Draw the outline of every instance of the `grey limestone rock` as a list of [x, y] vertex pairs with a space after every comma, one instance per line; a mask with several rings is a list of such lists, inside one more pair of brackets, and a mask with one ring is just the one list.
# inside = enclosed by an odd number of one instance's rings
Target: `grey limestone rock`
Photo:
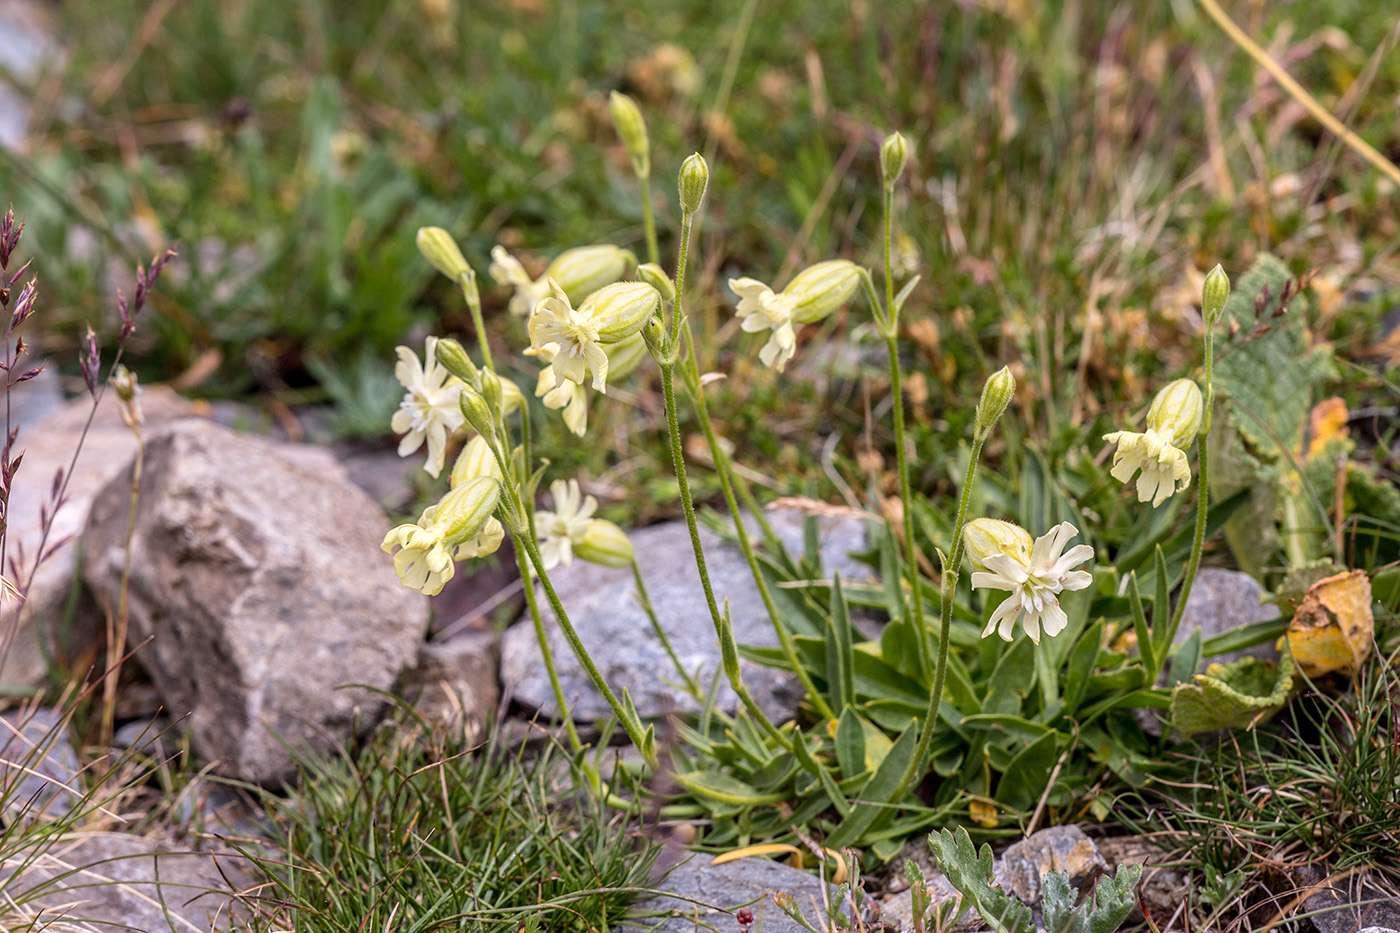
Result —
[[[623, 929], [653, 933], [693, 933], [697, 930], [739, 931], [734, 911], [745, 907], [753, 913], [755, 921], [751, 929], [765, 933], [804, 933], [803, 928], [777, 907], [772, 898], [774, 893], [785, 893], [791, 896], [808, 921], [818, 929], [826, 929], [821, 880], [815, 875], [764, 858], [750, 858], [714, 865], [708, 857], [696, 855], [676, 867], [656, 888], [667, 893], [646, 900], [636, 905]], [[828, 885], [827, 901], [835, 901], [836, 887]]]
[[[283, 456], [278, 443], [234, 433], [211, 422], [187, 418], [148, 446], [134, 533], [130, 589], [131, 643], [153, 639], [135, 654], [150, 673], [172, 717], [188, 717], [196, 752], [218, 764], [222, 775], [273, 785], [293, 776], [295, 755], [328, 753], [357, 727], [373, 725], [385, 706], [383, 695], [416, 658], [429, 619], [426, 597], [401, 585], [379, 545], [389, 525], [382, 511], [362, 491], [337, 476], [303, 466]], [[130, 474], [115, 478], [94, 503], [85, 538], [87, 582], [100, 599], [115, 607], [122, 573]]]
[[498, 651], [494, 633], [487, 631], [467, 631], [442, 642], [430, 642], [422, 645], [416, 666], [406, 674], [402, 695], [430, 725], [440, 727], [469, 745], [484, 740], [490, 721], [499, 705], [500, 693], [497, 681]]
[[[603, 676], [618, 695], [626, 687], [641, 716], [652, 717], [697, 707], [677, 685], [674, 668], [643, 610], [633, 597], [634, 585], [630, 568], [610, 569], [578, 561], [551, 572], [551, 578], [566, 611]], [[672, 522], [636, 530], [631, 538], [657, 617], [682, 665], [706, 687], [722, 660], [714, 626], [704, 598], [685, 522]], [[778, 640], [741, 552], [701, 526], [701, 537], [717, 601], [728, 599], [736, 638], [740, 645], [775, 646]], [[553, 715], [556, 706], [532, 623], [528, 616], [505, 633], [502, 645], [501, 681], [515, 699]], [[575, 719], [592, 720], [611, 715], [605, 700], [591, 685], [542, 598], [550, 646], [565, 698]], [[761, 708], [777, 722], [790, 718], [801, 698], [800, 687], [791, 675], [740, 660], [745, 682]], [[822, 554], [825, 571], [840, 570], [844, 579], [865, 579], [867, 569], [850, 558], [848, 552], [864, 548], [863, 525], [857, 518], [823, 519]], [[775, 530], [793, 552], [802, 553], [802, 521], [792, 513], [782, 512], [773, 515]], [[733, 711], [738, 700], [726, 684], [721, 684], [719, 706]]]
[[6, 819], [53, 819], [67, 814], [80, 803], [83, 793], [80, 762], [67, 736], [68, 719], [57, 709], [42, 707], [33, 710], [9, 712], [0, 717], [0, 796]]

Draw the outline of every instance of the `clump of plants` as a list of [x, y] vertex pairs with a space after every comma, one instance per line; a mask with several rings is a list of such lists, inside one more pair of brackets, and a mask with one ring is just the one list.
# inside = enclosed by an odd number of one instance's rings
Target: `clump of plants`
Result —
[[[1278, 709], [1294, 689], [1290, 666], [1237, 665], [1196, 674], [1202, 657], [1278, 636], [1278, 626], [1258, 627], [1204, 643], [1199, 633], [1176, 638], [1207, 540], [1246, 500], [1243, 492], [1211, 502], [1212, 429], [1216, 410], [1216, 339], [1230, 299], [1229, 279], [1218, 265], [1204, 280], [1200, 370], [1165, 384], [1152, 399], [1141, 430], [1107, 431], [1101, 438], [1114, 451], [1107, 477], [1130, 486], [1141, 511], [1133, 545], [1108, 554], [1089, 511], [1064, 487], [1040, 477], [1033, 534], [1009, 506], [980, 517], [969, 512], [983, 451], [1010, 407], [1017, 387], [1008, 367], [987, 377], [971, 418], [955, 511], [934, 522], [911, 486], [899, 334], [916, 278], [897, 275], [892, 258], [896, 195], [912, 147], [894, 132], [880, 146], [883, 237], [880, 274], [846, 258], [808, 265], [780, 289], [748, 275], [730, 280], [741, 331], [764, 336], [758, 359], [780, 378], [799, 349], [799, 332], [851, 302], [862, 301], [886, 349], [898, 482], [897, 518], [873, 526], [879, 585], [854, 587], [783, 551], [711, 416], [688, 311], [692, 232], [710, 192], [708, 166], [698, 154], [686, 159], [678, 177], [679, 247], [673, 270], [661, 267], [649, 192], [650, 144], [645, 121], [633, 101], [615, 93], [611, 112], [643, 194], [646, 263], [616, 244], [597, 244], [565, 251], [535, 280], [501, 248], [493, 252], [492, 277], [514, 288], [511, 311], [526, 319], [529, 346], [523, 351], [543, 364], [533, 394], [585, 439], [589, 406], [628, 373], [654, 363], [660, 378], [673, 471], [723, 664], [717, 673], [739, 698], [736, 713], [723, 713], [694, 671], [676, 670], [702, 712], [676, 729], [681, 741], [663, 749], [626, 694], [606, 682], [551, 584], [550, 571], [575, 559], [636, 568], [635, 556], [622, 528], [597, 518], [573, 479], [552, 479], [553, 508], [534, 504], [549, 467], [532, 454], [532, 420], [541, 415], [493, 361], [475, 273], [445, 230], [420, 229], [418, 246], [437, 269], [460, 286], [478, 337], [474, 354], [453, 338], [429, 338], [424, 359], [401, 347], [399, 376], [408, 390], [395, 421], [406, 454], [427, 443], [429, 474], [439, 475], [455, 437], [468, 437], [450, 472], [450, 491], [412, 523], [391, 530], [384, 543], [404, 584], [437, 593], [462, 561], [494, 552], [510, 537], [522, 575], [537, 580], [572, 650], [646, 764], [633, 792], [649, 794], [644, 777], [666, 765], [683, 792], [663, 812], [704, 825], [703, 845], [732, 849], [754, 843], [795, 843], [813, 833], [830, 852], [853, 845], [888, 860], [911, 835], [958, 823], [995, 836], [1102, 807], [1088, 792], [1106, 776], [1138, 784], [1158, 765], [1160, 741], [1142, 727], [1137, 710], [1163, 710], [1180, 727], [1196, 691], [1211, 690], [1256, 715]], [[754, 650], [736, 644], [727, 605], [710, 583], [680, 429], [682, 397], [704, 436], [731, 527], [773, 624], [778, 647]], [[778, 723], [764, 714], [743, 682], [741, 656], [793, 672], [806, 691], [802, 708]], [[559, 709], [565, 709], [535, 592], [525, 589]], [[870, 640], [852, 624], [852, 604], [882, 609], [888, 618], [878, 638]], [[1230, 369], [1267, 363], [1265, 342], [1240, 340]], [[1195, 491], [1195, 513], [1180, 524], [1164, 507]], [[584, 746], [565, 715], [575, 753]], [[652, 619], [664, 644], [664, 621]]]

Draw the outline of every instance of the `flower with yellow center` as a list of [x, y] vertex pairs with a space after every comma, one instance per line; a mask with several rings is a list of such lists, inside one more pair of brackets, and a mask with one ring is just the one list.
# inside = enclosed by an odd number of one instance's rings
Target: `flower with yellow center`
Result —
[[1006, 590], [1011, 594], [993, 612], [983, 633], [984, 638], [995, 630], [1004, 641], [1011, 641], [1017, 619], [1024, 617], [1024, 628], [1031, 641], [1038, 645], [1041, 630], [1053, 637], [1066, 627], [1069, 618], [1056, 599], [1060, 592], [1084, 589], [1094, 581], [1091, 573], [1072, 569], [1093, 557], [1093, 547], [1081, 544], [1065, 552], [1065, 544], [1079, 532], [1070, 522], [1063, 522], [1030, 544], [1030, 535], [1014, 524], [978, 518], [964, 528], [964, 540], [976, 572], [971, 577], [972, 587]]
[[395, 570], [403, 585], [420, 590], [426, 595], [436, 595], [455, 574], [455, 560], [482, 556], [495, 550], [503, 539], [503, 530], [492, 514], [499, 501], [501, 484], [493, 477], [483, 476], [465, 482], [453, 489], [438, 503], [426, 509], [416, 524], [404, 524], [390, 530], [382, 541], [381, 549], [391, 554], [396, 546], [400, 549], [394, 555]]
[[825, 317], [849, 300], [861, 281], [861, 268], [846, 260], [832, 260], [818, 263], [803, 270], [780, 292], [775, 292], [763, 282], [747, 277], [729, 280], [730, 287], [740, 299], [736, 312], [741, 319], [741, 327], [745, 332], [773, 331], [771, 336], [760, 352], [760, 359], [764, 364], [781, 372], [795, 353], [795, 325], [815, 322]]
[[660, 293], [651, 285], [639, 282], [615, 283], [593, 292], [576, 310], [556, 281], [550, 279], [551, 297], [543, 299], [536, 307], [529, 321], [531, 348], [538, 352], [554, 346], [551, 364], [556, 382], [566, 380], [581, 385], [591, 376], [591, 384], [594, 389], [605, 393], [610, 362], [603, 345], [618, 343], [638, 333], [647, 320], [660, 308]]
[[432, 477], [437, 477], [443, 466], [448, 436], [462, 427], [465, 420], [458, 403], [462, 383], [437, 362], [435, 350], [437, 337], [427, 337], [423, 363], [409, 347], [397, 346], [398, 361], [394, 374], [407, 391], [391, 421], [391, 430], [404, 435], [398, 448], [399, 456], [409, 456], [427, 440], [428, 458], [424, 468]]
[[[553, 343], [537, 349], [527, 349], [524, 354], [537, 357], [546, 364], [539, 374], [535, 393], [536, 397], [542, 398], [546, 408], [561, 410], [566, 425], [575, 435], [582, 437], [586, 434], [588, 407], [587, 393], [582, 385], [566, 380], [559, 381], [551, 364], [559, 348]], [[633, 372], [650, 355], [644, 339], [639, 332], [615, 344], [609, 344], [602, 347], [609, 360], [609, 375], [615, 380]]]
[[1145, 433], [1119, 431], [1106, 434], [1103, 439], [1117, 446], [1110, 475], [1126, 484], [1139, 472], [1136, 487], [1139, 502], [1151, 501], [1155, 508], [1176, 492], [1186, 489], [1190, 485], [1191, 471], [1185, 450], [1195, 438], [1203, 419], [1202, 395], [1194, 380], [1180, 379], [1167, 385], [1155, 397], [1147, 415], [1148, 429]]

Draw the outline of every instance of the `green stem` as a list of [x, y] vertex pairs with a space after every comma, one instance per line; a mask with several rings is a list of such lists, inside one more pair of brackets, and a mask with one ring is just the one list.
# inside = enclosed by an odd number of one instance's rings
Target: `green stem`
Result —
[[527, 604], [541, 650], [544, 663], [559, 713], [563, 721], [572, 749], [576, 752], [582, 751], [584, 747], [577, 732], [560, 684], [545, 630], [536, 592], [529, 571], [525, 549], [518, 537], [513, 536], [517, 563], [523, 580]]
[[475, 289], [469, 285], [468, 278], [465, 274], [460, 282], [470, 311], [477, 334], [483, 360], [485, 367], [494, 373], [495, 371], [484, 322], [479, 296], [473, 297]]
[[129, 597], [134, 535], [143, 469], [145, 445], [139, 425], [133, 424], [132, 430], [137, 443], [129, 495], [129, 506], [118, 607], [115, 620], [115, 630], [108, 633], [108, 661], [103, 683], [102, 736], [104, 742], [110, 744], [114, 722], [116, 696], [123, 652], [127, 636], [129, 620]]
[[981, 450], [990, 429], [974, 433], [974, 442], [960, 497], [949, 563], [942, 568], [942, 583], [940, 597], [940, 631], [933, 687], [915, 751], [903, 773], [891, 800], [897, 800], [908, 789], [925, 760], [940, 714], [940, 705], [946, 678], [953, 601], [964, 551], [963, 529]]
[[1209, 506], [1208, 441], [1213, 415], [1213, 337], [1211, 323], [1207, 321], [1204, 342], [1204, 378], [1205, 384], [1202, 423], [1198, 438], [1198, 505], [1191, 552], [1183, 579], [1180, 596], [1170, 619], [1169, 630], [1162, 643], [1168, 647], [1172, 645], [1181, 620], [1200, 565]]
[[[680, 435], [673, 381], [675, 363], [660, 364], [673, 467], [677, 480], [694, 556], [707, 606], [712, 618], [717, 637], [722, 637], [721, 613], [715, 598], [700, 536], [692, 497], [687, 477]], [[786, 747], [789, 742], [756, 705], [741, 679], [731, 677], [730, 684], [747, 710], [769, 735]], [[680, 292], [678, 286], [678, 310]]]
[[733, 521], [738, 541], [787, 661], [820, 715], [827, 719], [835, 719], [835, 713], [818, 690], [798, 655], [796, 647], [773, 599], [766, 580], [761, 571], [751, 540], [744, 523], [734, 492], [731, 463], [715, 432], [700, 382], [693, 349], [693, 340], [688, 323], [682, 325], [688, 352], [686, 363], [686, 383], [709, 446], [726, 504]]
[[[576, 657], [594, 686], [604, 697], [617, 720], [621, 723], [634, 747], [645, 754], [644, 736], [639, 730], [639, 723], [634, 722], [604, 679], [584, 646], [566, 612], [551, 582], [533, 535], [524, 535], [523, 543], [559, 625]], [[650, 756], [647, 763], [654, 769], [659, 765], [654, 756]]]
[[684, 667], [675, 652], [659, 621], [635, 556], [631, 564], [638, 602], [646, 614], [654, 631], [678, 673], [684, 682], [687, 693], [699, 704], [703, 704], [703, 693], [692, 676]]
[[659, 249], [654, 219], [649, 179], [648, 174], [638, 173], [638, 178], [642, 202], [644, 227], [648, 254], [648, 262], [659, 265]]

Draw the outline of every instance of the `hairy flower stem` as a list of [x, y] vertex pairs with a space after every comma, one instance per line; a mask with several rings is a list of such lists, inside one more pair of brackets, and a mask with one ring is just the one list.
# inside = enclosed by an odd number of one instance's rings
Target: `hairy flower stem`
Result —
[[648, 262], [655, 264], [659, 264], [659, 248], [653, 213], [649, 176], [639, 173], [637, 177], [639, 182], [642, 205], [645, 236], [647, 246]]
[[[908, 466], [905, 416], [902, 395], [902, 376], [897, 343], [897, 316], [893, 310], [892, 285], [887, 268], [886, 288], [889, 304], [882, 309], [868, 271], [862, 277], [879, 329], [885, 338], [889, 363], [896, 447], [896, 456], [906, 557], [906, 572], [911, 593], [912, 613], [918, 668], [926, 678], [930, 672], [926, 625], [923, 612], [922, 579], [918, 566], [918, 553], [912, 504], [912, 492]], [[889, 243], [889, 223], [886, 227], [886, 252], [888, 263]], [[887, 192], [886, 203], [887, 221], [889, 210], [889, 196]]]
[[940, 713], [940, 705], [945, 685], [953, 603], [964, 549], [963, 532], [970, 496], [982, 448], [989, 430], [974, 433], [973, 446], [960, 496], [958, 511], [953, 532], [953, 542], [949, 562], [942, 569], [940, 600], [940, 629], [933, 685], [914, 755], [910, 759], [890, 800], [896, 800], [907, 790], [925, 761]]
[[483, 362], [486, 368], [494, 373], [495, 371], [484, 321], [480, 300], [475, 288], [471, 283], [468, 275], [464, 275], [460, 283], [462, 287], [473, 321], [482, 355]]
[[517, 563], [522, 577], [526, 582], [524, 589], [528, 607], [540, 647], [551, 688], [572, 749], [577, 752], [583, 751], [584, 746], [579, 737], [563, 693], [546, 635], [535, 589], [531, 582], [526, 551], [519, 537], [514, 537], [514, 544]]
[[752, 542], [744, 523], [734, 491], [732, 464], [726, 451], [719, 441], [709, 414], [693, 350], [693, 340], [688, 323], [682, 325], [687, 347], [684, 375], [686, 385], [706, 438], [721, 486], [726, 505], [733, 520], [739, 544], [789, 665], [798, 678], [819, 715], [827, 719], [835, 719], [835, 714], [815, 685], [798, 656], [795, 644], [774, 602], [766, 580], [762, 574]]
[[1199, 568], [1203, 547], [1209, 505], [1208, 448], [1208, 438], [1211, 428], [1213, 412], [1213, 322], [1208, 320], [1205, 328], [1204, 345], [1204, 392], [1202, 422], [1198, 437], [1198, 505], [1191, 552], [1183, 579], [1177, 604], [1171, 616], [1169, 630], [1162, 643], [1168, 647], [1172, 645], [1187, 603], [1188, 598]]
[[[522, 541], [562, 632], [593, 685], [603, 695], [614, 715], [622, 725], [634, 747], [647, 756], [647, 764], [655, 770], [658, 766], [654, 753], [649, 751], [638, 723], [633, 720], [602, 676], [582, 642], [552, 584], [533, 535], [524, 535], [516, 539]], [[563, 709], [560, 714], [567, 715]]]

